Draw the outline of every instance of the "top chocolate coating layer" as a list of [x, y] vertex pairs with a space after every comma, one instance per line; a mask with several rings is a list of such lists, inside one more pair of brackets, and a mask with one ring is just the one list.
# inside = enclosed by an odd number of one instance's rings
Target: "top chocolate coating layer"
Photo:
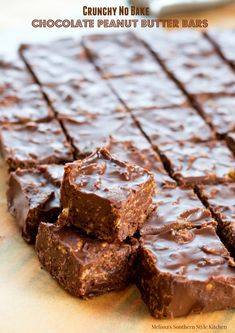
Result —
[[230, 267], [229, 254], [216, 234], [215, 229], [209, 226], [208, 227], [197, 229], [172, 230], [167, 232], [156, 235], [144, 235], [141, 239], [143, 246], [150, 251], [157, 264], [157, 269], [161, 272], [172, 274], [178, 279], [182, 278], [194, 281], [209, 281], [211, 279], [221, 278], [222, 280], [235, 283], [234, 267]]
[[235, 46], [234, 42], [235, 38], [235, 29], [216, 29], [215, 28], [208, 30], [206, 33], [207, 35], [213, 42], [218, 48], [221, 53], [226, 60], [235, 68]]
[[124, 103], [129, 109], [137, 109], [166, 108], [174, 106], [188, 106], [188, 101], [186, 97], [176, 85], [163, 71], [157, 74], [133, 76], [113, 79], [109, 80], [111, 85], [117, 94]]
[[112, 155], [105, 149], [98, 149], [96, 152], [81, 161], [77, 161], [67, 165], [65, 171], [69, 178], [69, 182], [79, 191], [89, 194], [96, 194], [96, 195], [109, 200], [114, 203], [117, 207], [121, 206], [123, 201], [127, 200], [130, 194], [139, 188], [140, 185], [145, 183], [147, 180], [151, 179], [151, 175], [145, 169], [127, 162], [122, 162]]
[[129, 116], [122, 113], [118, 114], [101, 114], [85, 113], [82, 115], [70, 118], [61, 118], [62, 123], [66, 131], [68, 136], [71, 140], [76, 150], [76, 154], [77, 158], [81, 158], [90, 154], [97, 148], [104, 147], [107, 143], [108, 138], [111, 134], [116, 132], [124, 125], [126, 121]]
[[45, 44], [40, 44], [22, 45], [20, 49], [21, 54], [39, 82], [43, 85], [52, 85], [59, 83], [65, 83], [72, 79], [79, 81], [97, 79], [98, 75], [93, 64], [89, 60], [84, 49], [78, 40], [70, 39], [61, 39]]
[[235, 74], [227, 64], [220, 57], [211, 43], [200, 33], [196, 31], [181, 31], [175, 39], [173, 34], [162, 34], [156, 33], [155, 44], [153, 42], [153, 35], [148, 34], [143, 37], [149, 46], [157, 55], [166, 66], [171, 73], [181, 84], [190, 95], [199, 95], [225, 93], [230, 94], [235, 93]]
[[110, 242], [117, 240], [122, 241], [128, 237], [133, 235], [143, 224], [152, 207], [152, 198], [155, 187], [154, 178], [152, 174], [146, 170], [136, 165], [121, 161], [107, 151], [107, 149], [98, 149], [90, 156], [80, 161], [76, 161], [66, 166], [63, 180], [61, 188], [61, 204], [63, 209], [58, 222], [61, 225], [72, 224], [83, 230], [87, 233]]
[[203, 199], [212, 211], [218, 222], [218, 229], [221, 237], [223, 241], [226, 245], [230, 252], [235, 256], [235, 205], [234, 201], [235, 195], [235, 184], [227, 184], [225, 185], [204, 186], [200, 186], [200, 192]]
[[141, 34], [141, 36], [150, 48], [163, 60], [168, 60], [177, 58], [179, 54], [188, 58], [207, 57], [214, 53], [213, 46], [206, 39], [202, 37], [201, 33], [198, 31], [186, 29], [179, 31], [172, 31], [170, 32], [161, 30], [156, 30], [152, 33], [150, 32], [147, 34]]
[[204, 207], [193, 190], [186, 190], [178, 187], [169, 189], [170, 188], [161, 189], [154, 199], [154, 203], [156, 207], [150, 215], [141, 230], [141, 235], [150, 234], [157, 234], [165, 231], [171, 229], [180, 229], [185, 228], [200, 227], [209, 224], [216, 225], [216, 222], [212, 218], [210, 211]]
[[160, 65], [156, 62], [154, 58], [141, 42], [136, 37], [133, 33], [126, 33], [109, 34], [85, 36], [83, 40], [84, 45], [94, 62], [101, 72], [103, 77], [107, 78], [131, 75], [135, 74], [154, 73], [161, 71]]
[[224, 226], [230, 222], [235, 223], [235, 186], [234, 182], [229, 184], [220, 184], [214, 185], [200, 186], [200, 190], [202, 193], [202, 195], [218, 218]]
[[213, 126], [218, 134], [223, 136], [231, 131], [235, 131], [235, 96], [226, 96], [228, 95], [221, 96], [219, 95], [217, 96], [206, 97], [202, 98], [198, 97], [197, 100], [207, 119]]
[[193, 108], [172, 108], [170, 109], [153, 109], [148, 111], [143, 109], [139, 110], [134, 110], [133, 113], [135, 117], [140, 124], [141, 127], [150, 140], [153, 145], [160, 145], [169, 142], [181, 141], [188, 140], [196, 142], [199, 141], [206, 141], [211, 139], [214, 137], [210, 130], [209, 126], [202, 119], [196, 112]]
[[169, 187], [171, 188], [176, 186], [175, 181], [171, 178], [168, 175], [164, 168], [159, 156], [151, 147], [147, 140], [143, 142], [140, 138], [136, 141], [120, 141], [116, 140], [112, 137], [108, 140], [107, 148], [112, 154], [117, 155], [120, 159], [140, 166], [143, 168], [148, 170], [152, 172], [155, 178], [155, 182], [157, 183], [157, 187]]
[[191, 313], [198, 313], [230, 308], [235, 306], [235, 263], [222, 243], [216, 234], [214, 228], [208, 226], [198, 229], [192, 229], [172, 230], [155, 235], [146, 235], [141, 238], [141, 245], [139, 253], [140, 261], [137, 276], [137, 281], [143, 297], [153, 315], [158, 318], [168, 317], [172, 318], [187, 315]]
[[17, 58], [14, 62], [10, 61], [0, 60], [0, 123], [22, 123], [32, 121], [45, 121], [50, 119], [53, 117], [53, 113], [48, 106], [44, 98], [40, 88], [34, 81], [23, 62]]
[[0, 132], [1, 136], [1, 142], [4, 158], [10, 169], [16, 169], [17, 167], [28, 168], [40, 164], [61, 164], [73, 160], [73, 155], [71, 151], [71, 148], [64, 135], [60, 125], [56, 120], [54, 120], [48, 123], [28, 123], [24, 125], [5, 125], [2, 127]]
[[72, 79], [65, 82], [49, 86], [44, 86], [43, 89], [57, 114], [61, 117], [65, 116], [69, 117], [78, 116], [86, 113], [95, 114], [107, 114], [120, 113], [125, 112], [125, 110], [121, 103], [111, 90], [107, 84], [99, 78], [93, 81], [80, 81]]
[[217, 183], [219, 182], [234, 181], [233, 173], [235, 165], [233, 156], [223, 141], [211, 141], [203, 143], [197, 143], [197, 144], [186, 141], [182, 142], [177, 142], [165, 144], [159, 147], [163, 158], [171, 172], [176, 178], [178, 178], [182, 185], [209, 184]]

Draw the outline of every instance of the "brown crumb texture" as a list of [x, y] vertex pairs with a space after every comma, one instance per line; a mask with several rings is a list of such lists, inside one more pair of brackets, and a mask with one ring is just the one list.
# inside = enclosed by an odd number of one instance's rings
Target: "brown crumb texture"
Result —
[[109, 243], [90, 238], [82, 234], [75, 227], [61, 227], [44, 223], [40, 224], [36, 245], [36, 250], [41, 264], [59, 283], [66, 290], [73, 295], [83, 298], [89, 298], [114, 290], [120, 290], [126, 287], [133, 278], [134, 268], [134, 263], [136, 259], [136, 254], [138, 246], [138, 241], [134, 239], [121, 243]]

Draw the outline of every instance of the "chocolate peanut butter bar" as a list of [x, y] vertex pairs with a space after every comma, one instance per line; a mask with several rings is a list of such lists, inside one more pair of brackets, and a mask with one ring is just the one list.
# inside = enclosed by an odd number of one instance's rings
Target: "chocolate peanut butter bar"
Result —
[[175, 142], [166, 144], [159, 146], [160, 152], [163, 159], [171, 174], [179, 181], [181, 185], [187, 186], [191, 186], [199, 184], [210, 184], [221, 183], [230, 181], [234, 181], [234, 167], [235, 169], [234, 157], [223, 141], [213, 141], [193, 143], [189, 141]]
[[[62, 177], [58, 175], [58, 169], [62, 170], [62, 166], [51, 165], [50, 167], [46, 166], [43, 166], [36, 169], [23, 169], [25, 170], [18, 169], [14, 172], [11, 172], [9, 177], [7, 195], [8, 206], [9, 210], [16, 219], [17, 223], [22, 231], [22, 235], [26, 242], [30, 243], [34, 243], [40, 222], [43, 221], [54, 223], [56, 221], [60, 211], [60, 187], [59, 183], [62, 181]], [[57, 182], [49, 181], [47, 178], [47, 172], [57, 174]]]
[[170, 78], [162, 71], [157, 74], [138, 75], [112, 79], [109, 81], [113, 89], [129, 110], [130, 109], [139, 109], [166, 108], [173, 107], [177, 106], [182, 107], [188, 106], [188, 102], [187, 98]]
[[102, 34], [83, 36], [83, 43], [89, 55], [105, 79], [114, 77], [127, 76], [137, 74], [142, 74], [157, 73], [161, 70], [160, 65], [156, 62], [154, 58], [141, 41], [137, 39], [133, 33], [130, 32], [126, 33]]
[[39, 164], [62, 164], [73, 160], [73, 156], [72, 149], [64, 134], [58, 120], [54, 120], [47, 123], [38, 123], [32, 122], [20, 125], [20, 124], [15, 125], [9, 124], [2, 126], [0, 130], [0, 141], [4, 159], [11, 171], [19, 167], [22, 168], [28, 168], [36, 166]]
[[137, 274], [137, 284], [141, 292], [143, 300], [147, 305], [152, 315], [157, 318], [170, 318], [184, 316], [191, 314], [231, 308], [235, 307], [235, 263], [218, 237], [213, 227], [208, 226], [198, 229], [194, 229], [172, 230], [155, 235], [145, 235], [141, 238]]
[[24, 60], [39, 83], [44, 86], [54, 86], [60, 83], [65, 83], [70, 80], [75, 80], [80, 81], [87, 80], [92, 81], [98, 77], [98, 75], [93, 64], [88, 60], [86, 53], [79, 40], [69, 38], [52, 41], [51, 43], [39, 44], [27, 44], [20, 46], [20, 53]]
[[47, 104], [40, 88], [34, 81], [32, 76], [23, 62], [18, 58], [11, 60], [7, 60], [1, 59], [0, 62], [0, 123], [23, 123], [31, 121], [41, 122], [50, 120], [54, 115], [52, 111]]
[[110, 243], [89, 237], [83, 234], [73, 227], [61, 227], [54, 225], [41, 222], [36, 243], [36, 249], [41, 264], [58, 282], [63, 288], [73, 295], [83, 298], [90, 298], [111, 291], [120, 290], [126, 287], [132, 279], [135, 271], [135, 262], [138, 246], [138, 241], [133, 238], [122, 243]]
[[208, 125], [205, 122], [196, 112], [193, 108], [173, 108], [169, 109], [154, 109], [146, 111], [145, 109], [133, 110], [134, 116], [139, 123], [141, 128], [145, 133], [153, 145], [157, 146], [168, 142], [173, 143], [177, 141], [186, 141], [188, 140], [193, 142], [202, 141], [207, 141], [215, 137], [214, 136]]
[[155, 190], [154, 176], [146, 170], [136, 165], [126, 162], [121, 161], [105, 149], [98, 149], [90, 156], [80, 161], [76, 161], [66, 166], [63, 180], [61, 188], [61, 204], [63, 208], [59, 221], [60, 224], [66, 224], [70, 223], [90, 234], [106, 241], [123, 240], [132, 235], [141, 227], [152, 208], [152, 197]]
[[205, 208], [192, 189], [182, 189], [178, 187], [174, 188], [167, 187], [160, 190], [154, 198], [153, 201], [155, 208], [150, 214], [147, 220], [141, 229], [140, 233], [141, 235], [152, 234], [157, 234], [166, 231], [170, 229], [178, 229], [198, 227], [209, 225], [216, 227], [217, 224], [211, 215], [210, 210]]
[[222, 184], [207, 186], [200, 186], [199, 188], [200, 194], [202, 198], [206, 204], [211, 210], [213, 214], [218, 222], [219, 232], [223, 241], [234, 256], [235, 256], [235, 199], [234, 201], [235, 195], [235, 186], [234, 182], [229, 184]]
[[198, 31], [193, 30], [189, 31], [182, 30], [179, 34], [179, 31], [171, 33], [158, 32], [151, 34], [146, 34], [142, 36], [148, 46], [155, 54], [159, 61], [163, 63], [167, 70], [181, 86], [184, 91], [190, 96], [222, 94], [235, 94], [235, 74], [232, 70], [229, 65], [225, 63], [211, 43]]
[[43, 89], [53, 108], [59, 117], [74, 117], [88, 113], [89, 114], [118, 114], [126, 111], [121, 103], [115, 95], [107, 84], [98, 78], [93, 81], [82, 81], [71, 79], [63, 83], [56, 84], [49, 86], [44, 86]]
[[86, 113], [75, 117], [64, 117], [60, 119], [67, 133], [67, 135], [70, 139], [73, 145], [76, 150], [76, 156], [78, 159], [89, 155], [96, 149], [100, 147], [104, 147], [107, 143], [108, 137], [113, 133], [114, 133], [125, 124], [129, 115], [123, 114], [102, 114]]

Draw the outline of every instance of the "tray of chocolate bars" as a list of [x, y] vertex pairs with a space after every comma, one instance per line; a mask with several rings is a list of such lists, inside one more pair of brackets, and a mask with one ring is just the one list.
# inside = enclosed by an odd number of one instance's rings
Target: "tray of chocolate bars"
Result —
[[[211, 30], [204, 32], [188, 30], [174, 32], [156, 31], [143, 34], [130, 32], [85, 35], [82, 39], [68, 38], [39, 43], [22, 44], [14, 58], [0, 57], [0, 142], [4, 173], [8, 173], [6, 194], [8, 209], [17, 228], [16, 237], [21, 234], [26, 243], [19, 248], [30, 248], [31, 257], [35, 262], [37, 274], [43, 274], [44, 284], [54, 283], [59, 294], [64, 288], [63, 302], [68, 302], [71, 296], [74, 304], [98, 312], [96, 300], [111, 296], [113, 311], [118, 313], [118, 303], [133, 286], [137, 286], [133, 303], [129, 294], [130, 317], [140, 321], [150, 317], [152, 325], [166, 323], [166, 317], [177, 324], [177, 317], [192, 319], [194, 314], [217, 313], [226, 309], [228, 323], [235, 307], [235, 41], [235, 30]], [[143, 309], [135, 313], [135, 307]], [[39, 265], [44, 269], [40, 273]]]

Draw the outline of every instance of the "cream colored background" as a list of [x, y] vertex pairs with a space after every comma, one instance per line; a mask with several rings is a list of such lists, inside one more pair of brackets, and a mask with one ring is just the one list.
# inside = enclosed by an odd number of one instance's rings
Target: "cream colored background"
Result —
[[[0, 310], [0, 333], [80, 333], [84, 332], [99, 333], [118, 333], [177, 332], [217, 332], [235, 333], [235, 314], [234, 310], [217, 312], [201, 315], [196, 315], [173, 320], [156, 320], [151, 317], [140, 297], [138, 290], [133, 286], [122, 292], [105, 295], [89, 301], [82, 301], [71, 296], [62, 290], [57, 284], [46, 272], [41, 270], [33, 249], [24, 243], [17, 228], [14, 220], [7, 212], [5, 195], [7, 175], [5, 167], [1, 163], [0, 168]], [[33, 18], [77, 18], [82, 5], [89, 3], [94, 5], [107, 3], [111, 5], [120, 5], [122, 0], [76, 1], [71, 0], [61, 1], [53, 1], [39, 0], [35, 1], [23, 0], [19, 1], [7, 0], [0, 0], [0, 52], [12, 51], [19, 41], [32, 40], [44, 40], [62, 34], [75, 34], [79, 32], [66, 29], [62, 31], [47, 30], [37, 31], [30, 27], [30, 23]], [[235, 26], [235, 5], [189, 16], [208, 18], [210, 26]], [[219, 324], [228, 326], [226, 330], [206, 329], [197, 330], [183, 329], [152, 329], [152, 324], [171, 325], [208, 325]]]

